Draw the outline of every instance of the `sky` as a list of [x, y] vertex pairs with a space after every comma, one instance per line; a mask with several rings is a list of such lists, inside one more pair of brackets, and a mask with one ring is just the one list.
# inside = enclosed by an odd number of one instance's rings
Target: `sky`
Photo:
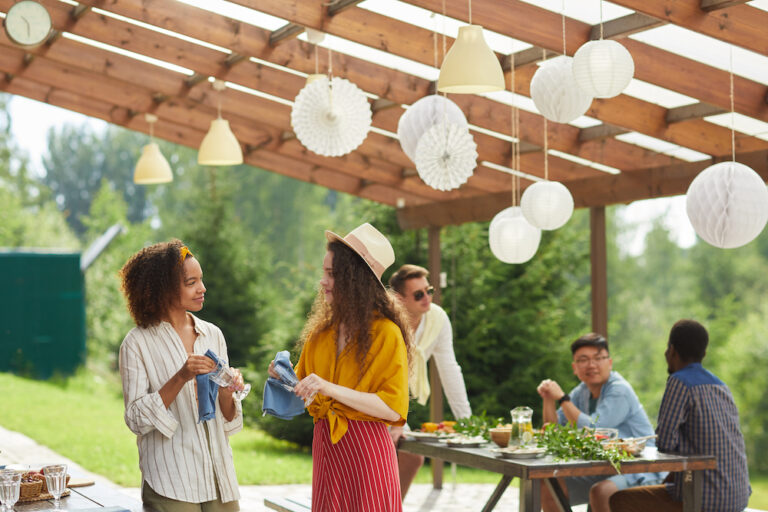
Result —
[[[79, 125], [87, 122], [97, 129], [106, 126], [106, 122], [20, 96], [12, 96], [10, 102], [11, 124], [12, 134], [17, 145], [27, 153], [33, 171], [39, 176], [45, 175], [41, 157], [47, 150], [46, 135], [49, 129], [67, 124]], [[643, 252], [645, 234], [650, 230], [654, 219], [662, 217], [664, 223], [671, 231], [671, 235], [680, 247], [690, 247], [695, 241], [695, 234], [685, 212], [685, 196], [676, 197], [637, 201], [622, 209], [621, 214], [625, 220], [635, 226], [622, 245], [628, 248], [628, 254], [637, 255]], [[137, 160], [141, 149], [137, 148]]]

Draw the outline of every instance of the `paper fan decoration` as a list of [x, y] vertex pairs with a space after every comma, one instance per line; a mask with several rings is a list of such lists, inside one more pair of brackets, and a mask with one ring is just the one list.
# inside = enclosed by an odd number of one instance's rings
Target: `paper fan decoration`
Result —
[[310, 151], [323, 156], [342, 156], [356, 149], [366, 139], [371, 123], [371, 110], [365, 94], [354, 84], [343, 78], [334, 77], [331, 81], [325, 78], [314, 81], [308, 84], [300, 91], [295, 100], [291, 115], [291, 123], [298, 139]]
[[476, 160], [478, 156], [473, 138], [466, 128], [453, 123], [439, 122], [427, 130], [420, 138], [416, 148], [415, 158], [416, 168], [419, 175], [426, 184], [435, 189], [445, 191], [457, 188], [471, 176], [476, 165]]
[[415, 162], [416, 147], [422, 135], [430, 128], [438, 122], [445, 122], [454, 123], [468, 130], [468, 123], [461, 109], [450, 99], [437, 95], [431, 95], [420, 99], [411, 105], [399, 119], [397, 133], [402, 149], [411, 160]]

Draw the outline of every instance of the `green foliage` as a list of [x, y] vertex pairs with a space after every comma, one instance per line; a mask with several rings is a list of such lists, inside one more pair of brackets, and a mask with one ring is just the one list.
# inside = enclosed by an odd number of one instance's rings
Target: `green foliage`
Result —
[[470, 417], [458, 419], [456, 424], [454, 426], [454, 430], [469, 437], [481, 436], [488, 440], [490, 440], [489, 428], [494, 428], [496, 425], [506, 423], [505, 418], [488, 418], [485, 410], [480, 415], [471, 415]]
[[606, 449], [595, 435], [593, 430], [586, 427], [577, 428], [572, 424], [562, 426], [554, 422], [544, 427], [538, 438], [538, 446], [544, 448], [557, 460], [567, 461], [576, 459], [587, 460], [604, 460], [610, 462], [618, 474], [620, 472], [620, 461], [632, 459], [633, 456], [614, 447]]
[[150, 213], [146, 186], [133, 184], [133, 171], [143, 145], [149, 141], [145, 135], [107, 124], [103, 130], [84, 125], [64, 125], [56, 129], [51, 129], [48, 134], [48, 154], [44, 156], [43, 163], [47, 173], [42, 182], [50, 188], [59, 207], [67, 214], [67, 221], [78, 235], [82, 235], [87, 231], [81, 219], [90, 211], [91, 203], [101, 187], [102, 179], [107, 179], [123, 198], [127, 206], [127, 218], [132, 222], [142, 222]]

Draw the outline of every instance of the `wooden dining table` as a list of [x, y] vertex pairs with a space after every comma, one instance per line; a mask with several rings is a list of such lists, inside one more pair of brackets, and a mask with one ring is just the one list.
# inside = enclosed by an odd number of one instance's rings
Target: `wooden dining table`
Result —
[[[61, 511], [73, 512], [84, 510], [105, 509], [105, 512], [155, 512], [154, 510], [131, 497], [110, 486], [97, 482], [92, 485], [70, 488], [70, 495], [61, 498]], [[13, 509], [17, 512], [39, 512], [52, 510], [55, 502], [51, 499], [28, 502], [17, 503]]]
[[[532, 459], [508, 459], [499, 457], [492, 449], [496, 445], [486, 445], [474, 448], [450, 447], [444, 442], [404, 439], [398, 446], [398, 450], [501, 474], [501, 480], [482, 510], [486, 512], [493, 510], [514, 477], [520, 478], [520, 512], [539, 512], [541, 508], [541, 489], [543, 484], [548, 487], [563, 511], [572, 511], [557, 479], [564, 477], [598, 475], [612, 476], [617, 472], [608, 461], [588, 461], [584, 460], [556, 461], [550, 456]], [[637, 458], [620, 462], [621, 473], [670, 472], [684, 472], [683, 495], [683, 512], [697, 512], [701, 510], [703, 471], [715, 468], [716, 462], [713, 455], [696, 455], [686, 456], [661, 453], [652, 448], [647, 448]]]

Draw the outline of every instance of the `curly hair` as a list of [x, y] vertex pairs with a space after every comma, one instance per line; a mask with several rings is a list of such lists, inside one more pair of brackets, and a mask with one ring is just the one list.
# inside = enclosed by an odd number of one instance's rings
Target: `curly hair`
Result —
[[[180, 240], [174, 239], [168, 242], [159, 243], [146, 247], [130, 257], [120, 271], [121, 287], [127, 300], [129, 312], [137, 326], [145, 328], [159, 324], [164, 318], [167, 312], [179, 298], [179, 291], [183, 279], [182, 250], [185, 246]], [[186, 250], [184, 256], [193, 256]]]
[[328, 243], [327, 249], [333, 254], [333, 300], [331, 304], [327, 304], [322, 288], [318, 292], [309, 317], [303, 329], [299, 345], [299, 349], [316, 335], [328, 329], [344, 325], [348, 334], [348, 345], [354, 348], [360, 376], [364, 374], [367, 368], [366, 359], [372, 344], [371, 325], [377, 316], [385, 317], [395, 323], [400, 329], [403, 335], [410, 365], [412, 345], [412, 335], [404, 309], [395, 298], [392, 292], [385, 290], [362, 258], [343, 243], [336, 241]]

